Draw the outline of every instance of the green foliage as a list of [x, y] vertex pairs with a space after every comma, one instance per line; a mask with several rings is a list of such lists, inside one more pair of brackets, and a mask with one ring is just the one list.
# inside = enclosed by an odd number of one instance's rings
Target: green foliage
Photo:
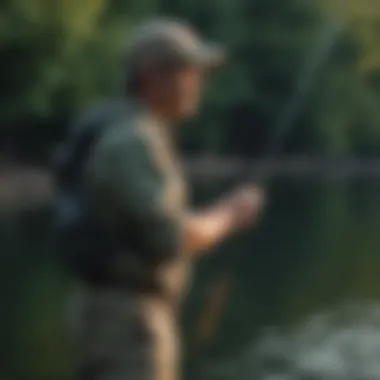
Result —
[[[231, 54], [227, 67], [213, 75], [202, 114], [192, 127], [184, 129], [184, 143], [188, 150], [202, 150], [249, 155], [259, 153], [273, 135], [277, 120], [294, 95], [297, 81], [327, 30], [342, 19], [346, 19], [345, 27], [329, 58], [316, 74], [305, 103], [294, 121], [295, 129], [287, 141], [286, 152], [328, 155], [378, 155], [380, 144], [380, 56], [378, 50], [380, 15], [380, 5], [370, 0], [335, 1], [327, 0], [139, 0], [133, 1], [120, 0], [3, 0], [0, 5], [1, 101], [0, 106], [1, 136], [16, 136], [18, 144], [31, 134], [35, 145], [34, 156], [51, 147], [61, 124], [78, 109], [113, 91], [119, 77], [118, 60], [131, 28], [142, 19], [157, 14], [168, 14], [188, 19], [209, 37], [226, 44]], [[355, 184], [317, 188], [314, 183], [297, 186], [280, 184], [274, 197], [274, 206], [257, 235], [250, 234], [224, 247], [219, 254], [200, 263], [197, 280], [190, 296], [185, 321], [188, 343], [196, 333], [197, 319], [205, 302], [205, 291], [220, 273], [232, 276], [231, 295], [214, 334], [201, 352], [218, 355], [237, 351], [250, 342], [263, 323], [292, 322], [325, 304], [347, 295], [370, 297], [378, 296], [378, 259], [374, 253], [380, 241], [376, 227], [380, 206], [377, 201], [378, 183], [360, 187]], [[52, 261], [53, 249], [44, 237], [30, 227], [50, 223], [33, 219], [18, 231], [3, 232], [7, 229], [0, 229], [4, 252], [1, 281], [3, 306], [6, 312], [1, 314], [3, 353], [2, 371], [16, 379], [69, 378], [71, 359], [66, 345], [63, 327], [63, 305], [69, 282]]]
[[55, 1], [43, 0], [30, 1], [26, 0], [2, 1], [0, 12], [0, 40], [2, 77], [0, 114], [3, 128], [13, 128], [21, 123], [30, 122], [44, 124], [48, 121], [55, 122], [58, 116], [64, 116], [68, 112], [72, 112], [74, 108], [81, 107], [101, 94], [105, 89], [105, 79], [112, 81], [112, 68], [116, 44], [123, 33], [119, 25], [112, 25], [112, 37], [110, 25], [105, 22], [106, 2], [102, 0], [59, 0]]
[[[50, 143], [58, 126], [74, 112], [113, 90], [119, 78], [118, 59], [131, 27], [144, 18], [159, 14], [169, 14], [189, 20], [208, 36], [226, 44], [230, 52], [230, 60], [227, 66], [215, 75], [208, 89], [204, 108], [195, 129], [186, 129], [184, 135], [185, 147], [191, 149], [243, 154], [257, 154], [273, 135], [278, 118], [294, 96], [297, 80], [313, 54], [326, 30], [345, 17], [347, 22], [338, 43], [328, 59], [316, 73], [309, 93], [301, 110], [294, 119], [294, 132], [287, 141], [287, 152], [340, 155], [345, 154], [377, 154], [379, 144], [379, 82], [380, 58], [377, 47], [380, 12], [371, 0], [339, 1], [307, 1], [294, 0], [278, 1], [256, 0], [252, 1], [144, 0], [134, 3], [116, 0], [110, 3], [103, 0], [35, 0], [7, 0], [0, 5], [0, 39], [2, 78], [0, 114], [3, 133], [11, 134], [31, 130], [37, 132], [43, 148]], [[51, 127], [48, 133], [42, 126]]]

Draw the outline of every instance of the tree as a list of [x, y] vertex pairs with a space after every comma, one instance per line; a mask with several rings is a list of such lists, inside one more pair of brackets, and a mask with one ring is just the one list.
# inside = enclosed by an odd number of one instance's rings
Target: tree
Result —
[[68, 114], [90, 102], [108, 90], [113, 81], [114, 58], [123, 33], [120, 23], [107, 24], [107, 16], [106, 0], [63, 0], [51, 1], [9, 0], [1, 3], [0, 37], [2, 58], [1, 63], [1, 98], [0, 112], [2, 123], [1, 136], [11, 138], [18, 144], [30, 136], [28, 144], [21, 144], [25, 149], [35, 145], [40, 148], [49, 143], [59, 130], [58, 126], [66, 120]]

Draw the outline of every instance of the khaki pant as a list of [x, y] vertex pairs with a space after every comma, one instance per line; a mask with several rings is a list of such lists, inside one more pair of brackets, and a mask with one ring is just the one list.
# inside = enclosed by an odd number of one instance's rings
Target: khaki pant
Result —
[[78, 365], [78, 372], [76, 380], [179, 380], [179, 349], [177, 328], [173, 309], [163, 299], [103, 289], [82, 290], [71, 306], [71, 329], [73, 333], [79, 360]]

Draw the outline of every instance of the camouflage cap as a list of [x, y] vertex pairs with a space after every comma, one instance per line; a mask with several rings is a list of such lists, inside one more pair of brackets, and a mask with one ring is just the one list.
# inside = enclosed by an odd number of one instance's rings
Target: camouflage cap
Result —
[[204, 43], [194, 30], [185, 23], [179, 21], [164, 19], [160, 19], [147, 22], [138, 27], [131, 39], [127, 52], [127, 59], [130, 66], [135, 67], [141, 65], [152, 63], [164, 64], [167, 63], [192, 64], [207, 68], [212, 68], [220, 65], [224, 62], [225, 54], [224, 49], [217, 45]]

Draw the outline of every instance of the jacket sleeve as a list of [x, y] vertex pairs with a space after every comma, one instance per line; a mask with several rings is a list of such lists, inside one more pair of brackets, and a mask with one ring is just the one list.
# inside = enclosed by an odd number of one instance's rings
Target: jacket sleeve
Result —
[[100, 141], [93, 153], [89, 168], [93, 198], [96, 208], [112, 223], [122, 230], [132, 229], [134, 234], [138, 236], [140, 248], [152, 258], [161, 259], [169, 258], [177, 255], [181, 249], [181, 240], [182, 225], [181, 211], [170, 207], [165, 200], [167, 181], [163, 172], [158, 166], [154, 159], [146, 141], [136, 133], [125, 133], [116, 130]]

